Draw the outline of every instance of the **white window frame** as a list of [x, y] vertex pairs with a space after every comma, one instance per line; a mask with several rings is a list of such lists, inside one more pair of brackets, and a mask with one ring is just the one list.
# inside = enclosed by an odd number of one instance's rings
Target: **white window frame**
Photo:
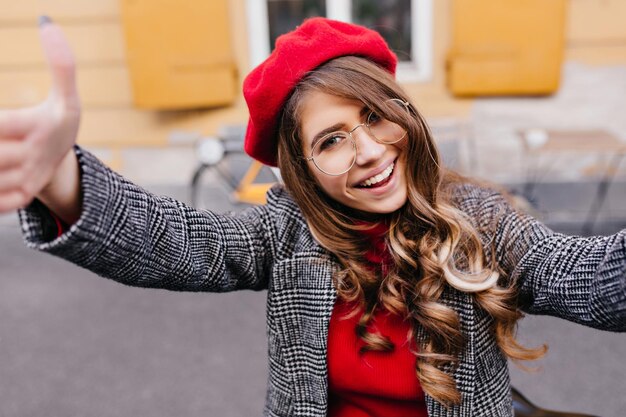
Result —
[[[407, 62], [399, 61], [396, 76], [399, 81], [404, 83], [428, 81], [432, 79], [433, 61], [433, 0], [411, 0], [412, 37], [411, 41], [412, 49], [411, 54], [413, 61]], [[267, 0], [246, 0], [246, 4], [248, 28], [248, 40], [251, 68], [261, 63], [270, 54], [269, 33], [269, 25]], [[352, 20], [351, 11], [351, 0], [326, 0], [327, 18], [349, 22]]]

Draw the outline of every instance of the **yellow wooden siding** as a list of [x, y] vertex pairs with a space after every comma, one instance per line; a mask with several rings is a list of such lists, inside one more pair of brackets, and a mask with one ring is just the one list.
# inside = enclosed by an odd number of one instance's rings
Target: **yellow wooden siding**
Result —
[[115, 17], [119, 15], [119, 8], [117, 0], [2, 0], [0, 3], [0, 22], [2, 26], [8, 23], [34, 24], [36, 18], [43, 13], [53, 17], [57, 22], [78, 20], [83, 21], [93, 19], [98, 19]]
[[599, 66], [620, 65], [626, 65], [626, 41], [622, 44], [614, 44], [578, 45], [570, 45], [566, 50], [565, 60], [576, 61]]
[[[127, 107], [131, 105], [130, 88], [125, 60], [125, 52], [119, 23], [95, 21], [91, 23], [63, 25], [64, 31], [74, 51], [78, 67], [78, 82], [84, 104], [87, 108], [91, 106], [122, 106]], [[26, 26], [0, 27], [0, 106], [12, 107], [36, 103], [46, 96], [50, 81], [48, 71], [45, 65], [36, 28], [32, 23]]]
[[567, 37], [569, 41], [573, 43], [594, 41], [606, 42], [608, 43], [618, 41], [626, 43], [626, 0], [569, 0], [569, 13], [567, 31]]
[[[130, 94], [130, 84], [126, 68], [119, 65], [109, 67], [87, 67], [79, 69], [77, 77], [78, 87], [84, 107], [88, 109], [95, 107], [119, 107], [131, 109], [132, 103], [132, 98]], [[38, 66], [33, 68], [19, 69], [11, 69], [0, 71], [0, 107], [18, 107], [36, 103], [45, 98], [48, 92], [50, 81], [50, 77], [44, 66]]]
[[596, 65], [622, 65], [626, 64], [626, 9], [626, 0], [570, 0], [567, 16], [566, 48], [565, 55], [566, 60], [571, 60]]
[[130, 110], [122, 108], [98, 108], [88, 109], [84, 111], [79, 138], [79, 142], [86, 145], [112, 148], [143, 146], [164, 146], [168, 144], [171, 133], [177, 131], [182, 131], [203, 134], [214, 132], [223, 124], [244, 123], [246, 111], [243, 106], [239, 105], [218, 110], [209, 111], [159, 112]]
[[[116, 21], [95, 21], [82, 23], [62, 24], [64, 32], [73, 49], [77, 62], [81, 66], [109, 66], [115, 64], [125, 67], [125, 51], [120, 24]], [[35, 22], [22, 26], [11, 26], [5, 27], [0, 24], [0, 67], [17, 67], [22, 68], [37, 65], [42, 65], [44, 61]]]

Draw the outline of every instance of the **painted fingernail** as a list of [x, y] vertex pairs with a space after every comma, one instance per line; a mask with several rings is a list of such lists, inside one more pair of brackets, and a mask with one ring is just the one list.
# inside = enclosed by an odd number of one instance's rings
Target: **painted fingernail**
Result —
[[41, 15], [38, 19], [38, 24], [40, 27], [50, 23], [52, 23], [52, 20], [49, 16], [45, 15]]

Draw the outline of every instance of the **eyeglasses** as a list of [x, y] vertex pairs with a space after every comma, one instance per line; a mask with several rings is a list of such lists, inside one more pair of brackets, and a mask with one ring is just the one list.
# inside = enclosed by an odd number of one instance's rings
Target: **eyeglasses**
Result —
[[[352, 133], [360, 127], [364, 127], [370, 136], [378, 142], [384, 144], [394, 144], [404, 139], [407, 135], [406, 129], [396, 123], [386, 119], [374, 111], [369, 111], [365, 122], [357, 125], [349, 131], [337, 131], [325, 135], [314, 144], [310, 157], [303, 159], [313, 162], [317, 169], [326, 174], [332, 176], [342, 175], [350, 170], [356, 162], [357, 152], [357, 145]], [[405, 112], [409, 114], [409, 103], [399, 99], [389, 99], [382, 108], [387, 108], [394, 112]]]

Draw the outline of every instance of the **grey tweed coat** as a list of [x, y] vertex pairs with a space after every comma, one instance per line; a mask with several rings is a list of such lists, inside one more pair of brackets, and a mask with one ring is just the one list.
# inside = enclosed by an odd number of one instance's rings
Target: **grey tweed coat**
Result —
[[[87, 152], [77, 149], [82, 172], [84, 207], [81, 219], [59, 238], [46, 236], [47, 214], [36, 202], [19, 213], [27, 245], [59, 256], [99, 274], [132, 286], [167, 288], [171, 290], [223, 292], [242, 289], [267, 290], [267, 326], [269, 357], [269, 378], [264, 416], [325, 416], [327, 408], [327, 376], [326, 353], [328, 324], [336, 296], [330, 276], [338, 267], [332, 256], [313, 240], [298, 208], [284, 188], [276, 187], [269, 192], [267, 205], [249, 209], [239, 214], [221, 215], [193, 209], [177, 201], [152, 195], [110, 171]], [[477, 227], [488, 225], [497, 219], [497, 231], [494, 236], [499, 264], [520, 287], [521, 304], [526, 312], [553, 315], [589, 326], [612, 331], [626, 331], [626, 229], [609, 237], [577, 238], [554, 233], [536, 220], [514, 211], [498, 193], [467, 184], [458, 188], [455, 198], [458, 207], [468, 214]], [[492, 319], [474, 305], [469, 295], [450, 289], [444, 293], [443, 301], [458, 312], [467, 343], [454, 376], [463, 399], [460, 405], [448, 409], [427, 396], [427, 408], [430, 417], [513, 416], [507, 363], [489, 330]]]

